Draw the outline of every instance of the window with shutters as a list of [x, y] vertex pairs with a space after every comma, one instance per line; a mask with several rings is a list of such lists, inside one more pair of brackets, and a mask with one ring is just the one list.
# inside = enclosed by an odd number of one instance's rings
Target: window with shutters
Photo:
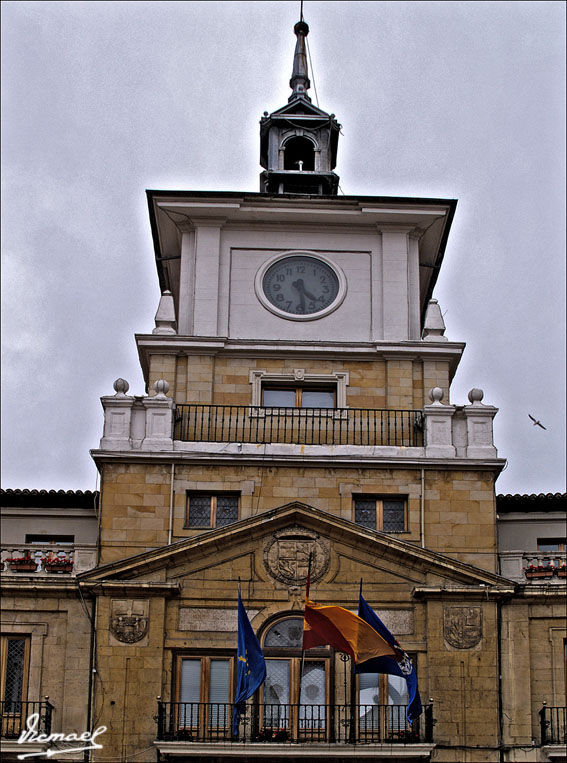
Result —
[[208, 493], [187, 493], [186, 528], [191, 529], [203, 529], [219, 527], [223, 527], [238, 521], [239, 515], [239, 494], [220, 493], [216, 494]]
[[379, 497], [363, 495], [353, 497], [354, 522], [368, 529], [391, 533], [407, 532], [407, 500], [396, 497]]

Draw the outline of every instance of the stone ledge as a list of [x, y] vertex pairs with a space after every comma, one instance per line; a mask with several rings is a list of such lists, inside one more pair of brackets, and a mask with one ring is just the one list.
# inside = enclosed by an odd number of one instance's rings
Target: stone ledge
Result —
[[357, 745], [314, 743], [303, 744], [299, 743], [276, 744], [233, 742], [221, 743], [171, 742], [155, 741], [154, 745], [160, 754], [175, 756], [190, 756], [196, 759], [203, 757], [232, 757], [289, 758], [297, 755], [304, 759], [319, 760], [323, 758], [335, 758], [341, 760], [352, 758], [383, 759], [404, 759], [429, 760], [436, 745], [423, 743], [409, 744], [361, 744]]

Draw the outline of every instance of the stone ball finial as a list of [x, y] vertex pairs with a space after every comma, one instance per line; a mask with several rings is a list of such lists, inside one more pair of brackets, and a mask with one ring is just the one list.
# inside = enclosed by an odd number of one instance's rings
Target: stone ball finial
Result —
[[441, 404], [441, 400], [442, 400], [444, 396], [444, 392], [442, 388], [438, 387], [433, 387], [429, 392], [429, 397], [433, 404]]
[[161, 379], [156, 381], [154, 385], [154, 389], [156, 393], [156, 396], [161, 397], [165, 397], [170, 389], [170, 384], [165, 380]]
[[129, 388], [129, 384], [124, 378], [119, 378], [114, 381], [113, 387], [117, 396], [124, 396], [128, 392]]
[[476, 388], [472, 388], [468, 394], [468, 398], [471, 404], [475, 405], [476, 404], [480, 404], [484, 397], [484, 393], [482, 389]]

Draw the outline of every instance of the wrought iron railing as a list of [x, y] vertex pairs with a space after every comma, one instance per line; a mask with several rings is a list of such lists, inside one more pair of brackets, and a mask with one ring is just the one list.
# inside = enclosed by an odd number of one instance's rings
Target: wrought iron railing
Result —
[[544, 704], [543, 708], [539, 712], [540, 718], [541, 740], [542, 745], [567, 744], [567, 708], [559, 706], [548, 706]]
[[157, 730], [158, 741], [211, 742], [239, 741], [251, 743], [282, 742], [306, 743], [321, 742], [343, 744], [415, 743], [432, 742], [433, 732], [433, 705], [427, 705], [422, 716], [411, 724], [406, 720], [406, 705], [359, 705], [337, 704], [311, 705], [283, 704], [255, 704], [247, 707], [246, 714], [241, 715], [238, 738], [233, 737], [232, 720], [233, 705], [229, 703], [179, 703], [158, 701]]
[[4, 700], [0, 702], [0, 715], [1, 737], [4, 739], [16, 738], [20, 736], [21, 732], [26, 730], [28, 717], [30, 720], [34, 714], [38, 716], [35, 728], [37, 733], [50, 734], [51, 730], [53, 707], [47, 699], [44, 701], [32, 701]]
[[321, 445], [365, 445], [418, 447], [423, 445], [423, 414], [421, 410], [296, 408], [218, 405], [180, 404], [176, 407], [174, 439], [183, 441], [230, 442], [263, 444], [267, 443]]

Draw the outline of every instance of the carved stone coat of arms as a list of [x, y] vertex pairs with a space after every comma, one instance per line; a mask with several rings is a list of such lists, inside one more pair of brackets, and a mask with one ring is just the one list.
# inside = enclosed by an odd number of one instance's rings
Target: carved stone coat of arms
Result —
[[458, 649], [469, 649], [477, 645], [480, 641], [482, 637], [482, 612], [480, 606], [444, 606], [444, 637], [446, 642], [451, 646]]
[[302, 585], [306, 583], [310, 556], [311, 554], [311, 581], [321, 578], [328, 568], [330, 556], [329, 546], [328, 542], [321, 538], [314, 532], [295, 526], [276, 533], [266, 546], [264, 553], [264, 564], [271, 577], [283, 583], [290, 585]]
[[148, 630], [149, 616], [149, 602], [146, 600], [113, 600], [111, 605], [110, 632], [115, 639], [123, 643], [130, 644], [140, 642], [146, 635]]

